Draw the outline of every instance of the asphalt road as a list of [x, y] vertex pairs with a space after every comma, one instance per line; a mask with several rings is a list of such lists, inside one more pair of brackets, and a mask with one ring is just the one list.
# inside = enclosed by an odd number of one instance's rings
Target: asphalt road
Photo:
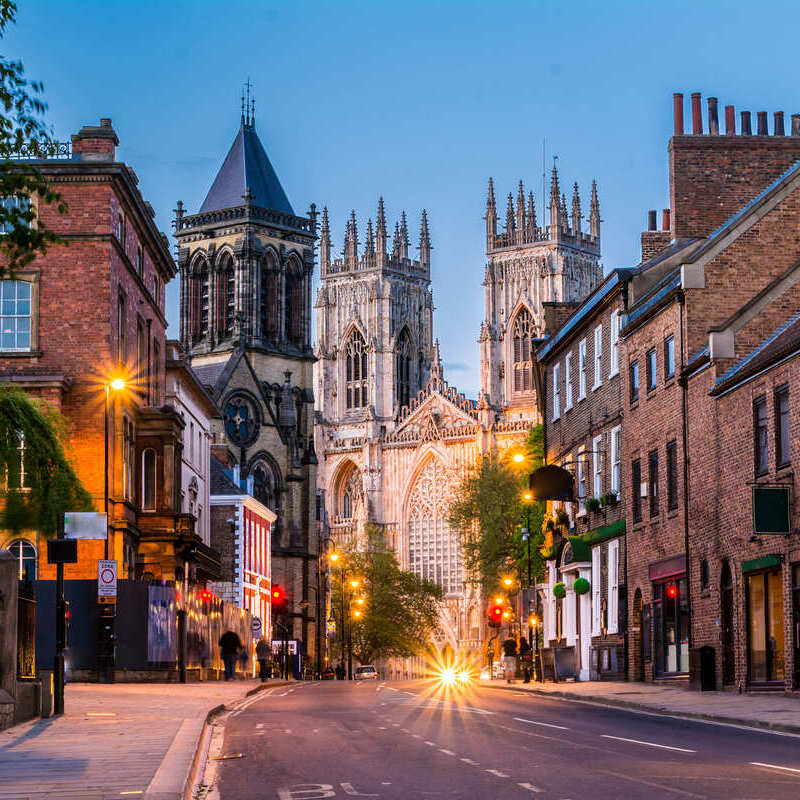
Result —
[[448, 690], [427, 681], [310, 683], [274, 689], [227, 718], [221, 756], [240, 756], [216, 761], [218, 794], [221, 800], [315, 800], [319, 798], [369, 797], [383, 800], [457, 798], [468, 800], [512, 800], [535, 797], [545, 800], [601, 800], [671, 798], [713, 798], [759, 800], [800, 799], [800, 738], [605, 708], [488, 687]]

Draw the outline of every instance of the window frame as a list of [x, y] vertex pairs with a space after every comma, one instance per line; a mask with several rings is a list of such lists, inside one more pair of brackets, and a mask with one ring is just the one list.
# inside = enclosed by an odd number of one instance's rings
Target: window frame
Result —
[[[769, 472], [769, 453], [768, 430], [767, 403], [766, 396], [767, 395], [763, 394], [753, 399], [753, 425], [754, 471], [755, 476], [758, 477], [765, 475]], [[763, 409], [763, 421], [760, 417], [760, 413]], [[762, 437], [760, 435], [763, 430], [763, 442], [760, 441]], [[761, 457], [763, 454], [763, 462]]]
[[619, 629], [619, 539], [611, 539], [608, 544], [608, 580], [607, 621], [607, 632], [610, 634], [616, 634]]
[[[773, 392], [774, 404], [775, 428], [775, 454], [776, 470], [785, 468], [791, 465], [791, 429], [790, 406], [790, 394], [789, 383], [777, 387]], [[785, 415], [786, 422], [786, 436], [784, 441], [782, 426], [782, 420]], [[780, 404], [785, 398], [786, 406], [785, 411], [781, 411]]]
[[592, 455], [592, 482], [593, 496], [598, 499], [603, 493], [603, 461], [601, 457], [603, 437], [601, 434], [593, 438], [592, 447], [593, 452]]
[[566, 354], [564, 363], [565, 365], [565, 374], [564, 378], [565, 382], [565, 399], [564, 412], [569, 411], [573, 407], [572, 384], [572, 371], [571, 366], [573, 353], [571, 351]]
[[611, 492], [615, 493], [619, 500], [621, 492], [621, 443], [622, 426], [617, 424], [610, 432], [610, 448], [611, 456], [610, 460], [611, 466]]
[[365, 408], [369, 405], [368, 388], [368, 376], [369, 372], [368, 359], [368, 350], [365, 338], [358, 329], [354, 329], [349, 335], [344, 348], [345, 367], [345, 393], [344, 398], [346, 411], [356, 411]]
[[[142, 511], [156, 511], [157, 505], [157, 454], [155, 448], [151, 447], [147, 447], [142, 451], [141, 460], [141, 505]], [[152, 453], [152, 461], [148, 464], [148, 455]], [[148, 480], [148, 469], [151, 469], [150, 480]], [[151, 498], [147, 495], [152, 494]]]
[[602, 352], [603, 326], [601, 322], [594, 328], [594, 352], [593, 356], [594, 364], [594, 375], [592, 389], [593, 391], [601, 387], [603, 382], [602, 377]]
[[579, 342], [578, 370], [579, 374], [578, 401], [585, 399], [587, 392], [587, 377], [586, 373], [587, 365], [587, 339], [585, 338]]
[[658, 448], [654, 448], [648, 452], [648, 488], [649, 516], [651, 519], [657, 517], [660, 509], [659, 498], [659, 455]]
[[645, 355], [646, 373], [646, 392], [648, 395], [655, 391], [657, 384], [657, 367], [656, 348], [652, 347], [647, 350]]
[[677, 510], [679, 505], [679, 488], [677, 440], [673, 439], [666, 444], [667, 511], [672, 511]]
[[640, 378], [639, 361], [638, 358], [630, 362], [629, 363], [629, 404], [633, 405], [639, 402], [640, 392]]
[[631, 466], [632, 507], [632, 517], [634, 524], [639, 523], [643, 521], [641, 489], [641, 458], [632, 459]]
[[578, 495], [578, 509], [577, 516], [583, 516], [586, 514], [585, 501], [588, 496], [588, 483], [586, 473], [587, 463], [585, 447], [581, 446], [577, 451], [576, 460], [576, 484]]
[[610, 319], [610, 344], [609, 355], [611, 368], [608, 376], [609, 380], [619, 374], [619, 346], [620, 324], [620, 313], [619, 309], [614, 309], [611, 314]]
[[561, 413], [560, 394], [560, 362], [553, 365], [552, 379], [553, 377], [553, 415], [552, 420], [557, 421], [560, 417]]
[[[35, 281], [27, 279], [20, 274], [16, 274], [13, 278], [9, 277], [0, 281], [0, 333], [5, 334], [5, 326], [13, 321], [13, 329], [7, 332], [13, 337], [14, 343], [11, 347], [0, 346], [0, 353], [31, 353], [34, 349], [36, 318], [35, 310], [36, 292], [37, 287]], [[12, 284], [14, 296], [12, 302], [11, 313], [5, 314], [6, 290]], [[20, 285], [26, 285], [28, 298], [18, 298]], [[27, 346], [18, 346], [20, 332], [27, 335]], [[19, 320], [27, 320], [27, 331], [19, 331]], [[27, 303], [28, 313], [19, 313], [20, 305]]]
[[674, 334], [669, 334], [664, 340], [664, 381], [665, 383], [675, 377], [675, 357]]
[[592, 547], [591, 554], [592, 567], [591, 572], [592, 610], [592, 636], [597, 636], [601, 635], [601, 582], [602, 578], [601, 561], [601, 545]]

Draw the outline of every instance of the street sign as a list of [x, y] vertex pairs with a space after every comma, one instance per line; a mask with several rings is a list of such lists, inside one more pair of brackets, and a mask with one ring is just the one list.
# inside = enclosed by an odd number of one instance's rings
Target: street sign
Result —
[[77, 563], [78, 559], [77, 552], [77, 541], [62, 539], [52, 539], [47, 541], [47, 561], [51, 564]]
[[117, 562], [113, 560], [98, 560], [98, 600], [102, 603], [115, 603], [117, 596]]
[[262, 622], [261, 617], [253, 617], [251, 623], [251, 627], [252, 635], [254, 639], [260, 639], [263, 633]]
[[107, 517], [105, 513], [87, 512], [66, 512], [64, 516], [64, 527], [65, 537], [69, 539], [107, 539]]

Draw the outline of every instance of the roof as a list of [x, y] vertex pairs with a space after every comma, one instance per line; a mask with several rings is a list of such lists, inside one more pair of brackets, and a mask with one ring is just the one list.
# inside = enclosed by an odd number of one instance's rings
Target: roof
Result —
[[211, 462], [211, 469], [210, 494], [215, 495], [241, 495], [248, 496], [247, 492], [236, 485], [226, 473], [223, 463], [212, 453], [210, 456]]
[[253, 125], [243, 121], [235, 139], [209, 191], [199, 213], [211, 212], [244, 205], [244, 194], [249, 189], [252, 196], [252, 203], [258, 207], [294, 216], [294, 212], [259, 138]]
[[203, 387], [213, 392], [215, 390], [216, 384], [220, 376], [226, 368], [228, 361], [222, 361], [213, 363], [192, 365], [192, 371]]
[[798, 312], [768, 337], [750, 353], [735, 364], [720, 376], [715, 383], [712, 394], [718, 394], [744, 379], [758, 373], [763, 369], [775, 363], [800, 351], [800, 312]]
[[681, 268], [677, 267], [665, 276], [640, 300], [634, 304], [630, 311], [625, 316], [623, 322], [623, 328], [627, 328], [675, 291], [681, 287]]

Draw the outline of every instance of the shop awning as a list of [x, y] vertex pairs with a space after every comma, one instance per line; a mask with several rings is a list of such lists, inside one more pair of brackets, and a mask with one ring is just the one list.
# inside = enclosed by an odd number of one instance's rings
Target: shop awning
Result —
[[747, 573], [781, 566], [783, 559], [782, 555], [778, 554], [772, 554], [758, 558], [749, 560], [742, 561], [742, 572]]
[[589, 545], [598, 543], [622, 535], [626, 533], [626, 520], [619, 520], [617, 521], [589, 531], [584, 535], [584, 539]]
[[562, 467], [553, 464], [540, 467], [529, 475], [529, 488], [536, 501], [574, 501], [574, 479], [572, 473]]

